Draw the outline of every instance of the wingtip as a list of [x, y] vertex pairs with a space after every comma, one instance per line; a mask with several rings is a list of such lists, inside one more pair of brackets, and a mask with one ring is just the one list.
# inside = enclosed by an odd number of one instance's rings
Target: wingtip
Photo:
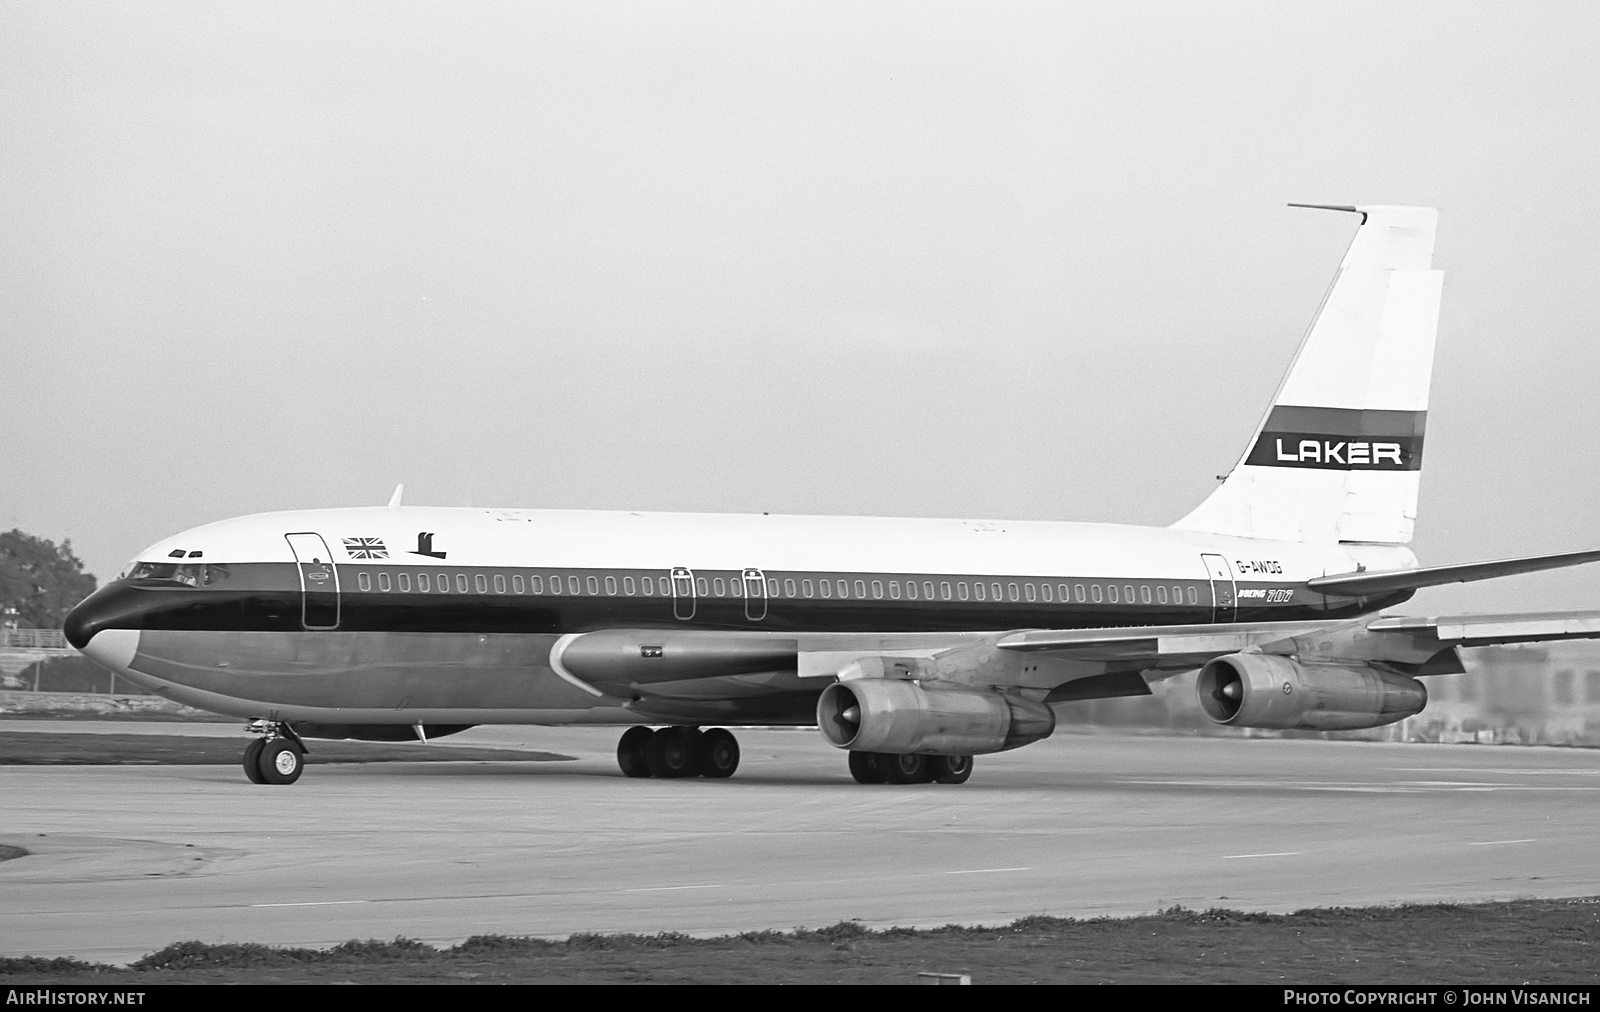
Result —
[[387, 505], [391, 508], [399, 507], [401, 505], [405, 486], [403, 483], [397, 485], [395, 490]]

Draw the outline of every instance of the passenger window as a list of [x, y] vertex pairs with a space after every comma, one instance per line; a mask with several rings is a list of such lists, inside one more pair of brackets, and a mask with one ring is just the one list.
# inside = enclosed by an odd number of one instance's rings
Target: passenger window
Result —
[[410, 580], [410, 575], [404, 572], [400, 572], [397, 577], [400, 591], [407, 594], [411, 591]]
[[640, 590], [644, 596], [653, 596], [655, 588], [654, 583], [654, 579], [647, 576], [640, 578]]
[[1141, 602], [1145, 604], [1151, 604], [1151, 591], [1149, 585], [1143, 585], [1140, 589]]
[[723, 596], [726, 592], [724, 581], [722, 578], [715, 578], [712, 583], [713, 591], [716, 596]]
[[628, 596], [634, 596], [636, 592], [636, 586], [634, 577], [626, 575], [623, 579], [623, 587], [624, 593]]
[[378, 585], [381, 592], [389, 592], [392, 587], [391, 575], [387, 571], [378, 573]]
[[1024, 583], [1025, 596], [1026, 600], [1031, 602], [1036, 600], [1036, 590], [1035, 585], [1030, 582], [1025, 584]]
[[599, 591], [599, 584], [596, 576], [587, 576], [585, 581], [587, 589], [588, 595], [598, 595]]
[[529, 579], [530, 589], [531, 593], [536, 594], [543, 594], [544, 590], [542, 577], [533, 574]]
[[969, 596], [968, 586], [964, 580], [957, 583], [957, 591], [960, 600], [964, 601], [968, 600]]
[[1119, 593], [1118, 588], [1114, 585], [1108, 585], [1107, 592], [1109, 603], [1119, 603]]
[[1074, 593], [1076, 601], [1083, 602], [1086, 600], [1085, 591], [1085, 586], [1082, 584], [1078, 584], [1074, 586]]
[[940, 587], [942, 599], [947, 601], [952, 599], [952, 591], [951, 584], [946, 581], [941, 581]]
[[1001, 594], [1001, 585], [998, 583], [993, 583], [990, 585], [992, 598], [996, 601], [1000, 601], [1002, 599]]
[[875, 579], [872, 583], [872, 593], [874, 599], [882, 599], [884, 590], [883, 582]]
[[365, 572], [358, 573], [358, 583], [360, 591], [370, 591], [371, 585], [369, 574]]
[[669, 596], [671, 592], [670, 581], [668, 577], [659, 577], [658, 582], [659, 592], [660, 596]]
[[1045, 602], [1049, 602], [1053, 601], [1053, 592], [1051, 586], [1047, 583], [1042, 583], [1040, 588], [1042, 594], [1042, 598]]
[[[457, 591], [460, 593], [466, 593], [468, 589], [468, 583], [466, 575], [457, 573], [456, 577]], [[480, 575], [480, 580], [482, 579]]]
[[708, 588], [707, 579], [703, 577], [696, 578], [696, 581], [698, 594], [701, 596], [708, 596]]
[[512, 577], [512, 589], [514, 594], [521, 595], [526, 592], [526, 585], [523, 576], [519, 574]]
[[840, 598], [848, 598], [849, 594], [847, 581], [839, 579], [836, 583], [836, 589]]
[[821, 597], [826, 598], [830, 598], [832, 593], [832, 585], [830, 581], [821, 579], [820, 584]]
[[975, 599], [979, 601], [984, 601], [986, 598], [986, 592], [985, 585], [980, 582], [974, 583]]
[[[915, 600], [918, 595], [918, 589], [916, 581], [908, 581], [906, 583], [906, 595], [908, 599]], [[893, 596], [895, 589], [895, 584], [891, 582], [891, 593]]]
[[1157, 587], [1157, 593], [1158, 603], [1164, 605], [1168, 603], [1168, 592], [1166, 587], [1163, 585]]
[[[923, 584], [924, 597], [931, 600], [935, 597], [933, 581], [924, 581]], [[944, 595], [948, 600], [949, 594], [949, 587], [946, 583], [944, 586]]]
[[804, 597], [810, 599], [813, 595], [813, 581], [809, 579], [803, 579], [801, 582], [801, 590]]
[[[480, 573], [475, 575], [474, 582], [477, 593], [485, 595], [488, 591], [488, 582], [485, 574]], [[465, 576], [458, 576], [458, 583], [465, 592]]]
[[866, 595], [865, 581], [859, 579], [855, 581], [855, 593], [857, 599], [865, 599]]
[[1124, 599], [1127, 603], [1132, 604], [1135, 602], [1135, 595], [1133, 585], [1124, 585]]
[[418, 573], [417, 578], [419, 592], [426, 593], [430, 591], [430, 583], [429, 574], [425, 573]]
[[1096, 584], [1090, 586], [1092, 603], [1101, 603], [1103, 599], [1102, 589], [1100, 585]]
[[[774, 579], [767, 580], [767, 589], [769, 597], [777, 597], [779, 592], [778, 589], [778, 581]], [[788, 581], [790, 589], [789, 596], [793, 596], [793, 581]]]
[[786, 597], [792, 598], [796, 596], [796, 582], [792, 579], [784, 579], [784, 593]]
[[617, 579], [613, 576], [607, 576], [605, 579], [605, 587], [607, 595], [614, 596], [617, 592]]
[[1191, 605], [1196, 605], [1198, 602], [1197, 587], [1190, 585], [1187, 590], [1188, 602]]
[[579, 578], [574, 575], [567, 578], [568, 591], [571, 596], [578, 596], [581, 592]]
[[1018, 584], [1014, 583], [1009, 583], [1007, 587], [1009, 598], [1012, 602], [1020, 601], [1020, 597]]

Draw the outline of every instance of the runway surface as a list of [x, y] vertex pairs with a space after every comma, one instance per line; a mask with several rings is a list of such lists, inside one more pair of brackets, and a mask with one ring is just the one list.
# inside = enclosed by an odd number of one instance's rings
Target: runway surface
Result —
[[[481, 933], [563, 936], [581, 931], [714, 933], [827, 925], [856, 917], [869, 926], [1004, 923], [1025, 915], [1129, 915], [1175, 905], [1282, 911], [1314, 906], [1600, 894], [1600, 752], [1590, 750], [1064, 734], [1013, 753], [982, 757], [966, 786], [864, 787], [849, 780], [843, 755], [810, 731], [739, 731], [745, 760], [732, 780], [625, 780], [614, 766], [615, 729], [477, 728], [448, 742], [546, 749], [580, 757], [567, 763], [401, 763], [312, 767], [296, 786], [254, 787], [235, 766], [0, 767], [0, 842], [28, 848], [30, 856], [0, 863], [0, 953], [128, 961], [178, 939], [328, 946], [352, 938], [413, 937], [444, 945]], [[140, 725], [167, 733], [218, 734], [218, 725]], [[22, 722], [1, 722], [0, 733], [25, 730]]]

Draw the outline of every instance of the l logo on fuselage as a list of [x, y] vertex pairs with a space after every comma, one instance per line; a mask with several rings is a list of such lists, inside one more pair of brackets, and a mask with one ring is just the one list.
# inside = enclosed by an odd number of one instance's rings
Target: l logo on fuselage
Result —
[[441, 551], [434, 551], [433, 546], [434, 533], [428, 532], [419, 532], [417, 538], [417, 549], [411, 553], [442, 560], [446, 558], [446, 553]]

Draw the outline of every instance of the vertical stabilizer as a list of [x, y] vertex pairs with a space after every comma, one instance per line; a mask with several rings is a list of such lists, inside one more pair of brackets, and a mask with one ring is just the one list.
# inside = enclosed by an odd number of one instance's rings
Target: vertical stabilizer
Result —
[[1391, 206], [1327, 208], [1360, 213], [1363, 219], [1329, 292], [1245, 455], [1216, 491], [1174, 527], [1232, 535], [1312, 542], [1405, 543], [1411, 541], [1417, 506], [1424, 431], [1443, 272], [1431, 268], [1437, 212], [1431, 208]]

